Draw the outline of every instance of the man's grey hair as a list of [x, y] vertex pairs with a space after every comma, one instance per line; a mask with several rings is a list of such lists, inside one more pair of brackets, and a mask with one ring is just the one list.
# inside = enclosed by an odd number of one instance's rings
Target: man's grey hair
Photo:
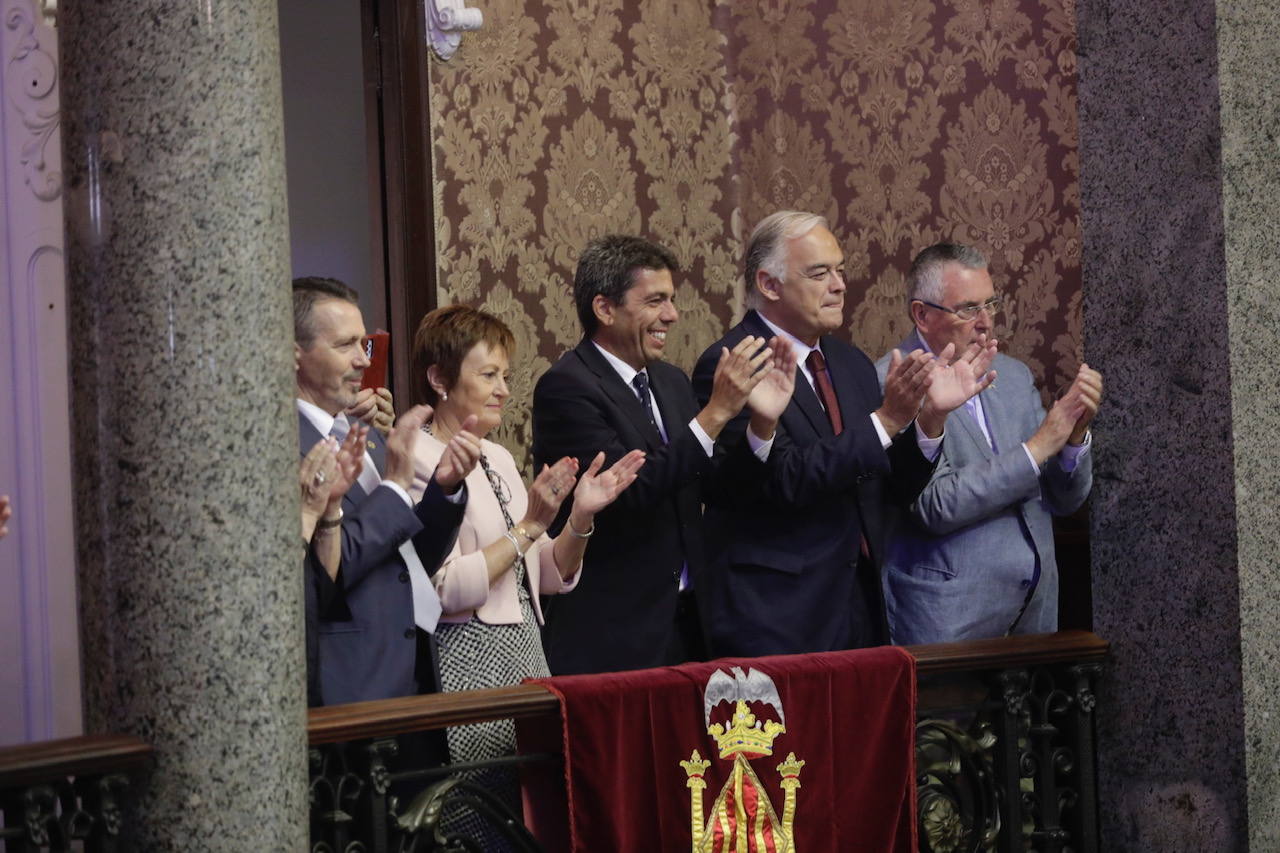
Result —
[[757, 224], [748, 241], [744, 265], [744, 274], [746, 286], [745, 301], [748, 308], [759, 308], [760, 295], [756, 287], [757, 272], [763, 270], [772, 277], [781, 280], [786, 275], [786, 243], [790, 240], [803, 236], [818, 226], [829, 229], [827, 218], [816, 214], [798, 211], [778, 211], [766, 217]]
[[906, 279], [908, 302], [918, 300], [940, 304], [943, 297], [942, 275], [947, 263], [957, 263], [967, 269], [984, 271], [988, 266], [988, 259], [980, 250], [966, 245], [945, 242], [933, 245], [918, 253], [912, 263]]
[[292, 286], [295, 342], [305, 350], [310, 350], [315, 338], [315, 331], [312, 313], [316, 303], [328, 299], [344, 300], [358, 306], [359, 300], [358, 293], [343, 282], [332, 278], [311, 276], [293, 279]]

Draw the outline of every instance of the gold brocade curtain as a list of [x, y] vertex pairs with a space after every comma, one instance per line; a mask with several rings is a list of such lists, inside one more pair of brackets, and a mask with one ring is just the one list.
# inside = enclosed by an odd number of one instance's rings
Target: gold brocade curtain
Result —
[[848, 256], [847, 336], [875, 359], [908, 332], [903, 274], [916, 250], [944, 238], [976, 245], [991, 256], [993, 277], [1008, 299], [1001, 325], [1006, 351], [1027, 362], [1050, 394], [1073, 375], [1082, 347], [1074, 0], [879, 0], [720, 2], [589, 0], [489, 0], [482, 31], [467, 34], [456, 57], [445, 64], [432, 57], [431, 84], [440, 301], [482, 305], [512, 326], [520, 348], [513, 362], [513, 402], [498, 438], [527, 466], [530, 396], [538, 376], [581, 336], [569, 292], [578, 251], [589, 238], [609, 232], [637, 232], [672, 247], [685, 270], [677, 279], [680, 319], [667, 346], [670, 359], [685, 368], [741, 314], [741, 240], [763, 214], [786, 207], [826, 214]]

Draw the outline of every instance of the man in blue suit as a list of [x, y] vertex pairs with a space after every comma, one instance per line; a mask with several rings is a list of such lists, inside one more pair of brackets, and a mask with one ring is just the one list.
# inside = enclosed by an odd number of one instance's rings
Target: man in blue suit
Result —
[[[1083, 364], [1069, 389], [1046, 413], [1028, 367], [1003, 353], [993, 363], [1000, 380], [948, 416], [941, 457], [930, 481], [913, 502], [888, 543], [884, 566], [887, 616], [893, 640], [900, 644], [945, 642], [1022, 633], [1053, 632], [1057, 627], [1058, 587], [1051, 514], [1069, 514], [1081, 506], [1091, 487], [1090, 425], [1102, 395], [1102, 376]], [[936, 354], [949, 344], [960, 348], [992, 332], [992, 317], [1001, 308], [983, 255], [972, 247], [943, 243], [924, 250], [915, 258], [907, 279], [909, 309], [915, 328], [899, 349], [925, 348]], [[882, 381], [890, 367], [890, 354], [876, 364]]]
[[[413, 443], [430, 408], [418, 407], [404, 415], [384, 442], [378, 430], [369, 431], [363, 471], [343, 499], [342, 557], [336, 578], [331, 578], [313, 561], [308, 561], [308, 627], [318, 631], [319, 699], [326, 705], [410, 695], [439, 689], [432, 633], [441, 610], [430, 577], [453, 545], [466, 503], [464, 478], [476, 461], [465, 441], [448, 451], [421, 501], [415, 507], [407, 492], [413, 476]], [[369, 363], [364, 350], [365, 331], [355, 292], [334, 279], [305, 278], [294, 281], [295, 351], [300, 447], [304, 453], [326, 435], [344, 436], [349, 427], [344, 412], [357, 401], [363, 372]]]
[[768, 340], [775, 352], [786, 352], [789, 371], [775, 370], [752, 391], [747, 411], [732, 420], [717, 440], [715, 466], [704, 487], [707, 566], [699, 591], [713, 656], [746, 656], [824, 651], [871, 646], [888, 641], [879, 573], [886, 504], [909, 504], [930, 479], [946, 415], [990, 380], [985, 369], [995, 349], [977, 343], [944, 364], [918, 352], [895, 358], [882, 396], [871, 361], [858, 349], [833, 334], [844, 324], [844, 252], [822, 216], [784, 210], [763, 219], [749, 239], [745, 264], [748, 311], [743, 320], [701, 356], [694, 371], [693, 385], [703, 403], [709, 399], [720, 354], [750, 337]]

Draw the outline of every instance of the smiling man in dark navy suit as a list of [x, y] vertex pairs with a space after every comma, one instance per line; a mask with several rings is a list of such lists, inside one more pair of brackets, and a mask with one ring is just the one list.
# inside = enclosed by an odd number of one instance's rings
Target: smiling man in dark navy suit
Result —
[[[572, 455], [584, 466], [599, 451], [605, 451], [607, 467], [633, 449], [645, 450], [647, 459], [635, 482], [609, 507], [595, 517], [595, 531], [573, 531], [578, 535], [591, 535], [578, 588], [549, 602], [543, 640], [551, 671], [556, 675], [640, 668], [703, 659], [705, 652], [695, 594], [704, 560], [699, 480], [710, 468], [715, 441], [726, 423], [741, 411], [753, 388], [773, 370], [772, 352], [761, 339], [742, 340], [733, 350], [717, 354], [708, 376], [708, 402], [699, 407], [685, 372], [662, 361], [668, 332], [679, 316], [674, 303], [675, 257], [665, 248], [634, 236], [609, 236], [590, 242], [581, 255], [575, 277], [574, 297], [585, 338], [540, 378], [533, 397], [533, 453], [536, 466]], [[554, 529], [559, 530], [571, 506], [566, 500]]]
[[[453, 544], [465, 506], [465, 477], [477, 461], [464, 441], [450, 447], [421, 501], [415, 506], [407, 493], [413, 476], [413, 441], [431, 408], [418, 406], [403, 416], [384, 443], [379, 431], [370, 429], [362, 473], [343, 498], [342, 555], [336, 580], [309, 564], [307, 577], [308, 630], [318, 631], [319, 700], [326, 705], [410, 695], [439, 689], [432, 632], [441, 608], [430, 578]], [[326, 435], [344, 436], [349, 428], [344, 412], [356, 402], [367, 360], [364, 347], [365, 331], [355, 292], [341, 282], [325, 278], [301, 278], [293, 282], [297, 400], [301, 448], [304, 453]]]
[[715, 656], [799, 653], [863, 647], [888, 642], [879, 572], [886, 501], [908, 504], [927, 483], [939, 452], [945, 415], [992, 380], [985, 372], [994, 354], [994, 343], [975, 344], [955, 359], [952, 347], [935, 359], [920, 351], [894, 356], [882, 396], [873, 364], [860, 350], [832, 334], [844, 324], [844, 253], [822, 216], [785, 210], [763, 219], [750, 237], [744, 267], [749, 311], [742, 321], [700, 357], [692, 381], [701, 400], [710, 397], [717, 354], [748, 338], [778, 339], [777, 349], [789, 346], [798, 366], [793, 394], [772, 394], [728, 424], [717, 444], [717, 463], [705, 489], [708, 566], [699, 588], [711, 651]]

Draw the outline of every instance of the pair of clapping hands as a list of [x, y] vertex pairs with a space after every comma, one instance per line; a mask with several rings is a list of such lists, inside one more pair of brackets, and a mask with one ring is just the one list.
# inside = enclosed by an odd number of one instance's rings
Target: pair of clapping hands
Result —
[[[579, 522], [589, 527], [594, 514], [609, 504], [634, 480], [644, 460], [643, 451], [631, 451], [606, 471], [601, 471], [605, 458], [603, 451], [598, 453], [580, 478], [577, 460], [566, 456], [553, 465], [543, 467], [529, 488], [528, 528], [547, 529], [563, 501], [572, 492], [575, 496], [575, 513]], [[348, 412], [351, 417], [367, 421], [387, 434], [386, 478], [408, 490], [414, 475], [414, 444], [423, 425], [431, 419], [434, 410], [428, 405], [417, 405], [391, 424], [394, 417], [390, 392], [385, 389], [365, 390]], [[473, 415], [464, 420], [459, 430], [449, 440], [433, 475], [436, 481], [446, 493], [453, 493], [476, 466], [482, 451], [479, 437], [472, 432], [478, 419]], [[362, 426], [361, 444], [368, 429]]]
[[[992, 383], [996, 374], [989, 369], [997, 351], [997, 342], [984, 335], [957, 355], [951, 343], [936, 356], [922, 350], [915, 350], [905, 355], [894, 349], [885, 383], [882, 407], [875, 412], [887, 434], [895, 435], [916, 419], [925, 434], [934, 437], [941, 434], [946, 415]], [[760, 439], [772, 437], [778, 419], [789, 403], [794, 390], [797, 359], [795, 349], [778, 335], [766, 342], [762, 337], [747, 337], [732, 349], [723, 349], [713, 382], [713, 402], [720, 393], [731, 406], [735, 401], [739, 409], [744, 405], [751, 409], [751, 431]]]

